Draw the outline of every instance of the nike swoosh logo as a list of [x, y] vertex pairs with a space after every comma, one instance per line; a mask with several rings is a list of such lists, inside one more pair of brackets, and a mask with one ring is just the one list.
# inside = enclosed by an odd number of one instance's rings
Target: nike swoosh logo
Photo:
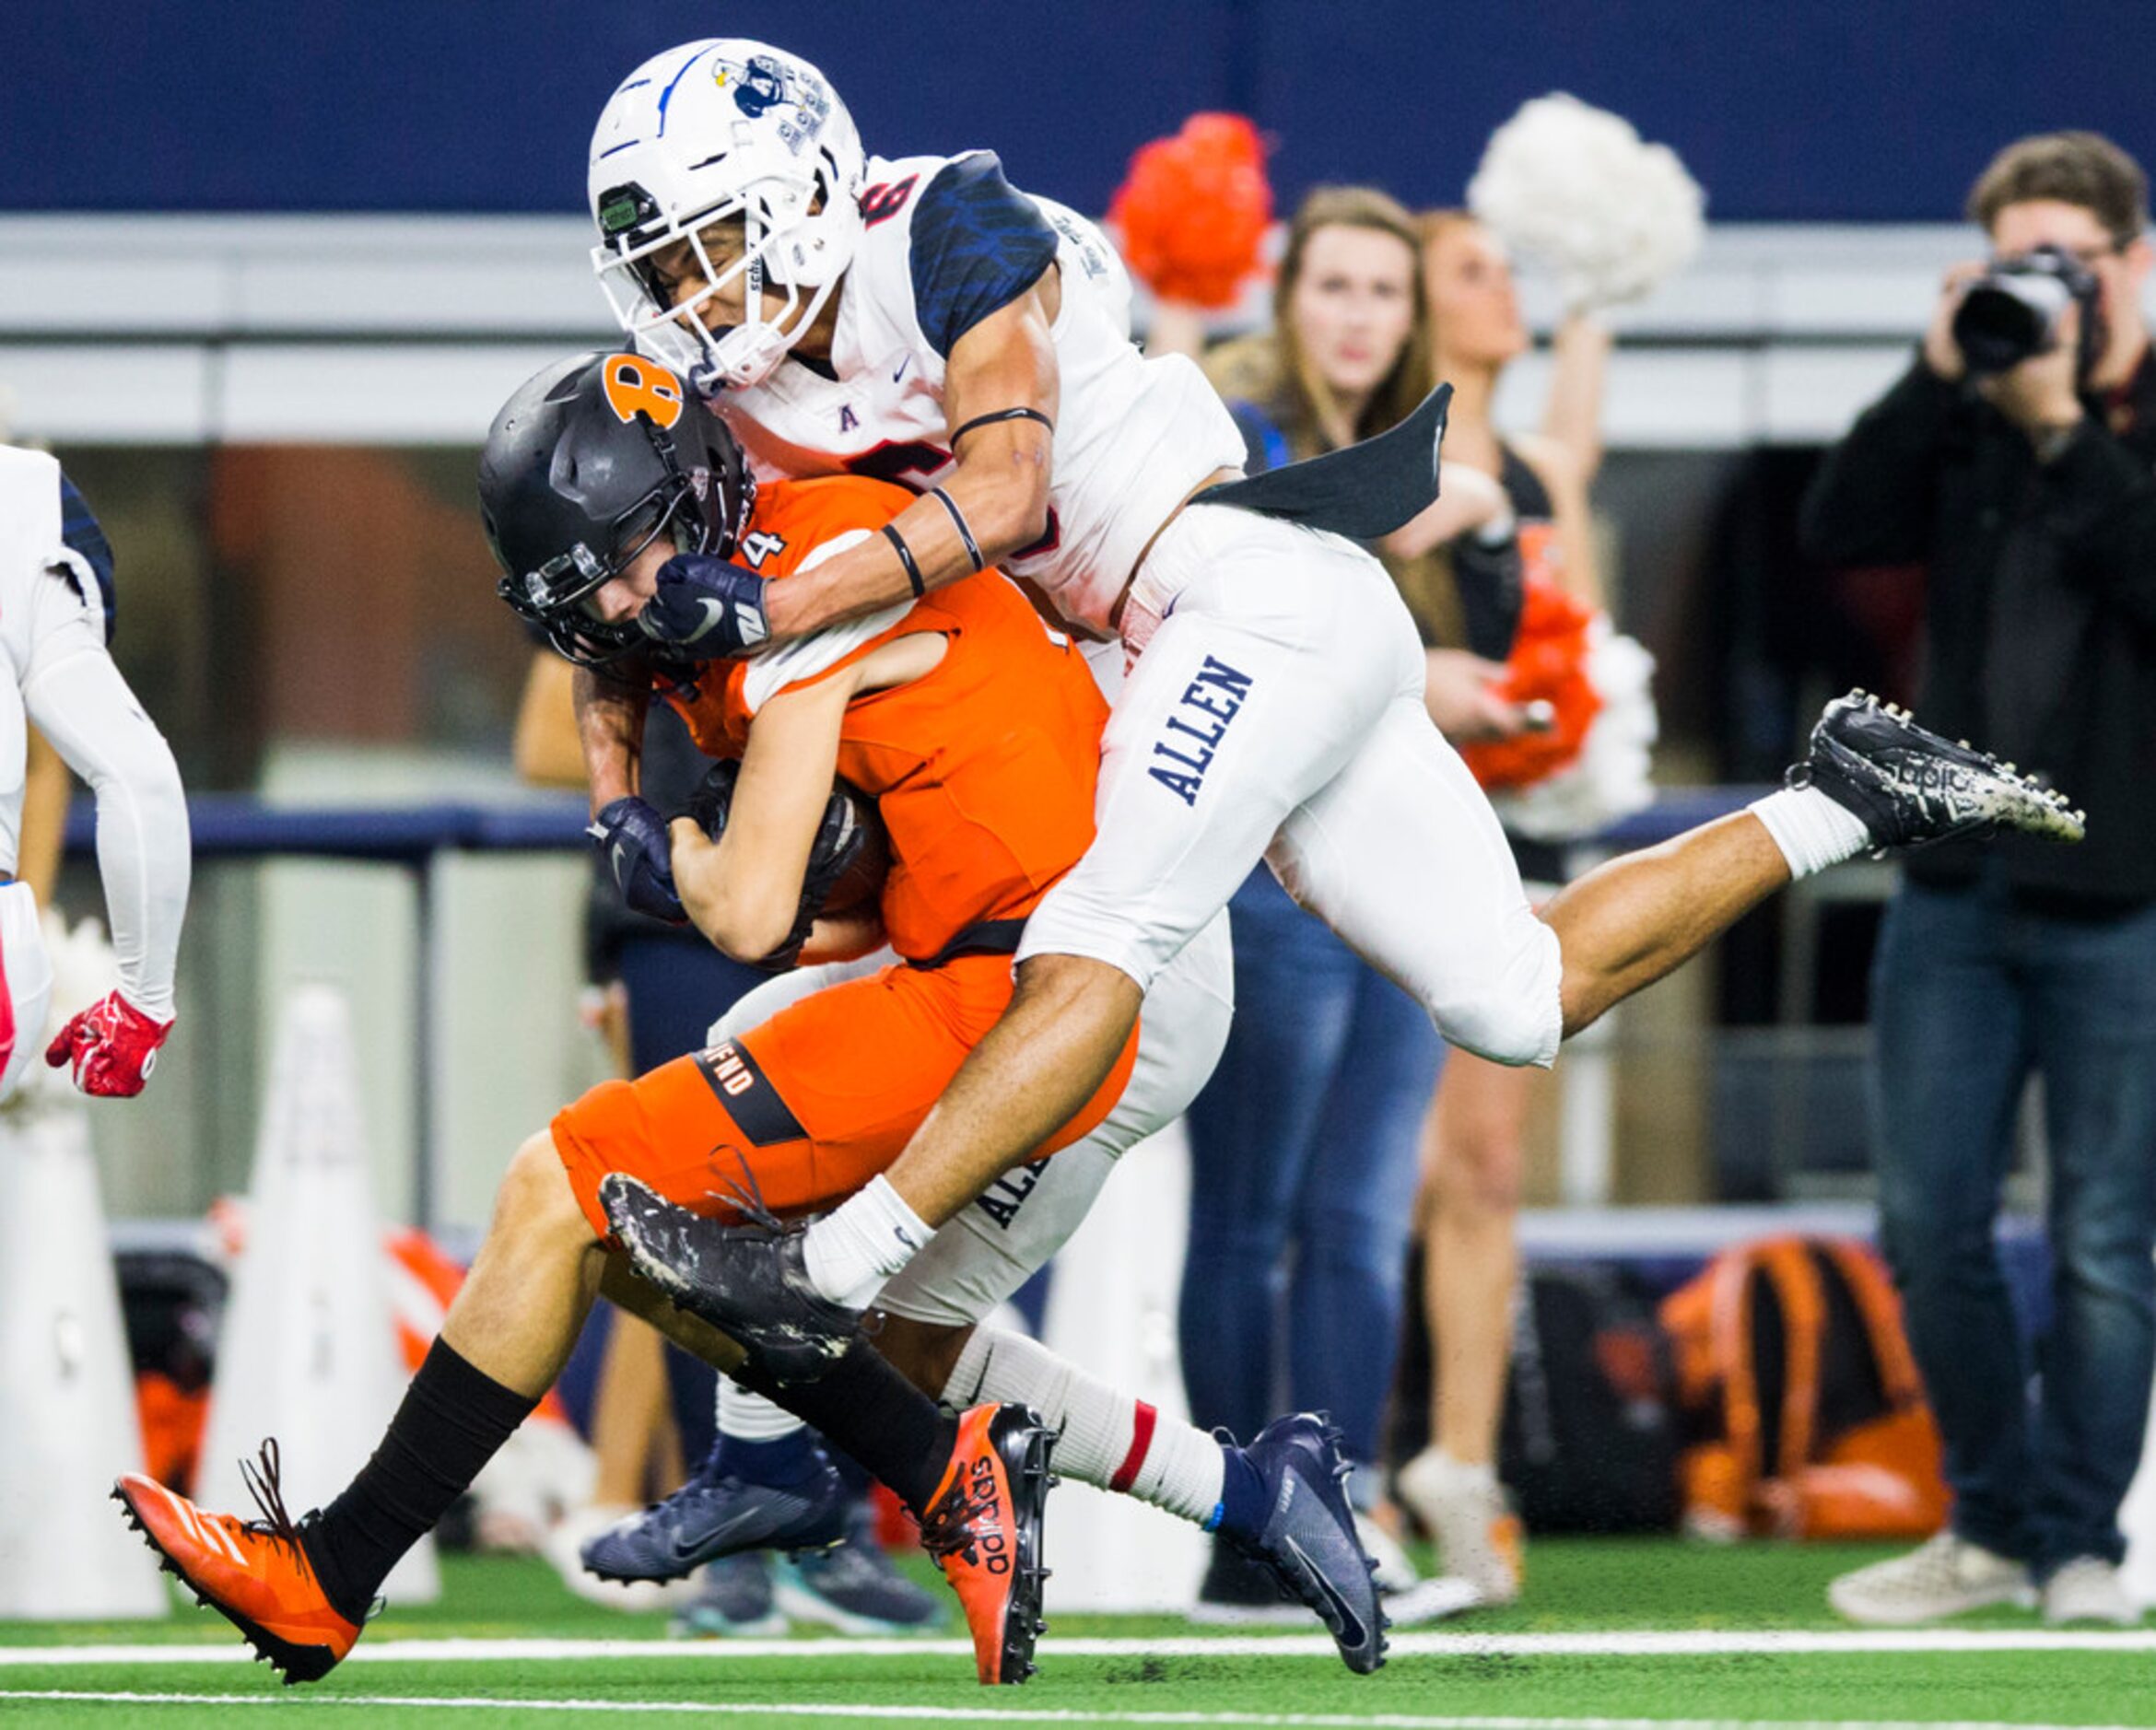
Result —
[[1351, 1644], [1360, 1644], [1368, 1635], [1362, 1619], [1296, 1541], [1290, 1537], [1283, 1540], [1283, 1548], [1306, 1571], [1338, 1619], [1336, 1635]]
[[897, 368], [892, 376], [894, 383], [901, 381], [913, 358], [912, 355], [907, 355], [900, 362]]
[[625, 880], [627, 862], [626, 847], [621, 842], [615, 842], [611, 850], [611, 868], [618, 884]]
[[725, 621], [727, 609], [722, 602], [706, 597], [698, 600], [697, 604], [703, 614], [703, 623], [680, 640], [691, 643], [697, 641]]
[[739, 1509], [727, 1512], [698, 1528], [687, 1528], [674, 1537], [669, 1547], [675, 1561], [686, 1561], [713, 1543], [723, 1541], [738, 1528], [749, 1528], [751, 1538], [763, 1535], [756, 1529], [764, 1524], [764, 1511], [754, 1509]]

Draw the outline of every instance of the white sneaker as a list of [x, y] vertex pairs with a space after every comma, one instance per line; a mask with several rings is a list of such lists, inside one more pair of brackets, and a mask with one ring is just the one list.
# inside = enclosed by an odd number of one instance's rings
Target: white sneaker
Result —
[[1355, 1531], [1365, 1551], [1377, 1563], [1373, 1577], [1379, 1593], [1389, 1596], [1410, 1591], [1421, 1582], [1420, 1572], [1397, 1539], [1368, 1514], [1358, 1508], [1353, 1514]]
[[2115, 1567], [2097, 1556], [2086, 1555], [2069, 1560], [2049, 1576], [2041, 1590], [2043, 1619], [2052, 1624], [2096, 1621], [2125, 1627], [2137, 1626], [2142, 1619], [2143, 1607], [2127, 1590]]
[[1922, 1623], [1994, 1604], [2033, 1605], [2034, 1596], [2026, 1567], [1968, 1541], [1948, 1530], [1939, 1534], [1913, 1551], [1839, 1576], [1829, 1584], [1826, 1596], [1833, 1608], [1849, 1619], [1868, 1624], [1900, 1625]]
[[1435, 1539], [1447, 1573], [1467, 1580], [1481, 1605], [1507, 1605], [1519, 1597], [1523, 1571], [1522, 1527], [1491, 1467], [1464, 1465], [1435, 1446], [1417, 1455], [1397, 1474], [1395, 1492]]

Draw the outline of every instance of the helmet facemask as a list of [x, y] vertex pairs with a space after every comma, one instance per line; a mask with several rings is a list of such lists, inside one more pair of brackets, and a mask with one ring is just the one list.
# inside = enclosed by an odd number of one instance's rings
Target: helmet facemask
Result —
[[[701, 394], [752, 387], [767, 379], [822, 312], [850, 261], [861, 221], [856, 205], [838, 185], [838, 165], [820, 151], [814, 171], [798, 179], [761, 178], [718, 204], [687, 215], [660, 211], [642, 189], [626, 185], [601, 196], [600, 225], [608, 237], [592, 253], [601, 286], [618, 321], [640, 348], [684, 376]], [[684, 249], [700, 287], [678, 303], [652, 266], [656, 257], [673, 248]], [[742, 287], [742, 321], [713, 332], [701, 315], [718, 295], [737, 284]], [[739, 251], [724, 244], [730, 225], [739, 233]]]
[[602, 588], [627, 572], [656, 541], [668, 536], [674, 551], [731, 557], [753, 505], [754, 486], [744, 470], [730, 474], [701, 468], [685, 473], [673, 437], [644, 413], [636, 417], [659, 460], [662, 475], [645, 494], [612, 518], [602, 550], [580, 539], [532, 571], [502, 576], [498, 593], [518, 614], [544, 630], [555, 650], [575, 664], [599, 670], [639, 656], [649, 664], [655, 648], [631, 617], [615, 621], [602, 617], [593, 605]]

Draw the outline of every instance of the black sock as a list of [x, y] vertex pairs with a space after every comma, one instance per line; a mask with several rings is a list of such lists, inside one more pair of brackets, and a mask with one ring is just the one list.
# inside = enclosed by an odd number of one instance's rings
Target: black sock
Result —
[[307, 1552], [332, 1606], [356, 1621], [362, 1619], [393, 1567], [443, 1515], [538, 1403], [487, 1377], [438, 1337], [415, 1376], [378, 1449], [346, 1490], [302, 1530]]
[[957, 1424], [861, 1338], [856, 1338], [830, 1371], [816, 1382], [776, 1387], [745, 1371], [735, 1378], [804, 1420], [892, 1490], [917, 1516], [923, 1515], [949, 1464], [956, 1442]]

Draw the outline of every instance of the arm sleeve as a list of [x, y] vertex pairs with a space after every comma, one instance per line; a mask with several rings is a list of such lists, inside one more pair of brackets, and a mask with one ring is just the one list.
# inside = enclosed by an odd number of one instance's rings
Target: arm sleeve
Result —
[[140, 707], [100, 641], [101, 623], [79, 610], [72, 620], [42, 637], [22, 690], [29, 718], [95, 795], [97, 853], [123, 993], [144, 1013], [162, 1023], [173, 1019], [176, 958], [191, 880], [191, 837], [186, 802], [177, 766], [162, 734]]
[[2039, 520], [2060, 545], [2061, 567], [2068, 579], [2094, 590], [2102, 600], [2146, 626], [2156, 625], [2156, 473], [2092, 420], [2084, 424], [2063, 451], [2042, 471]]
[[944, 358], [966, 332], [1028, 290], [1056, 260], [1057, 235], [1037, 205], [1009, 185], [994, 153], [979, 151], [954, 160], [937, 173], [919, 196], [911, 221], [910, 261], [918, 321], [931, 346]]
[[1798, 528], [1804, 555], [1819, 563], [1835, 566], [1901, 563], [1919, 558], [1930, 550], [1939, 456], [1960, 402], [1960, 387], [1939, 379], [1918, 359], [1885, 396], [1863, 414], [1843, 441], [1830, 450], [1803, 501]]

